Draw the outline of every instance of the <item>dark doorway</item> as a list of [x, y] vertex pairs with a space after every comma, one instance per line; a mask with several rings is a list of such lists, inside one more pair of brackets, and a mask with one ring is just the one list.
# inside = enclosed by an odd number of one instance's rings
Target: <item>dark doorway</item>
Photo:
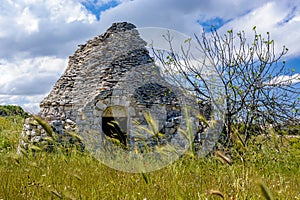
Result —
[[107, 108], [104, 112], [102, 116], [102, 130], [105, 135], [110, 138], [115, 142], [119, 142], [126, 147], [127, 145], [127, 121], [128, 121], [126, 109], [124, 107], [120, 106], [112, 106]]

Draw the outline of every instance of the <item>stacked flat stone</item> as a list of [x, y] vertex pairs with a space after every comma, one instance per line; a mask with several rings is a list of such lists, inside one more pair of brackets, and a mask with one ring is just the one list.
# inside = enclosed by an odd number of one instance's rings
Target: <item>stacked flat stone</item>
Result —
[[48, 152], [52, 152], [56, 147], [61, 148], [59, 147], [68, 148], [72, 146], [78, 150], [82, 152], [84, 151], [84, 145], [81, 141], [79, 137], [74, 134], [77, 130], [75, 122], [68, 119], [54, 119], [48, 123], [52, 129], [52, 130], [55, 135], [55, 137], [47, 132], [38, 121], [35, 120], [34, 117], [28, 117], [25, 121], [20, 137], [20, 139], [17, 150], [18, 154], [26, 153], [28, 150], [32, 150], [37, 151], [37, 147], [40, 150], [44, 150]]
[[[67, 127], [72, 127], [71, 130], [84, 135], [88, 134], [99, 133], [99, 141], [103, 141], [103, 117], [110, 116], [109, 112], [119, 115], [127, 120], [125, 127], [135, 127], [137, 122], [139, 126], [145, 125], [144, 113], [149, 111], [158, 122], [159, 130], [164, 133], [169, 141], [187, 144], [181, 141], [184, 140], [176, 134], [179, 124], [185, 125], [185, 121], [182, 117], [183, 113], [181, 105], [185, 105], [191, 108], [196, 108], [195, 100], [193, 96], [187, 95], [180, 89], [169, 83], [163, 79], [158, 68], [150, 56], [146, 47], [146, 43], [140, 36], [134, 25], [126, 22], [115, 23], [103, 34], [95, 37], [79, 47], [69, 59], [68, 65], [64, 73], [55, 84], [52, 90], [49, 94], [40, 104], [41, 111], [40, 116], [50, 124], [54, 132], [59, 135], [64, 135], [69, 131]], [[35, 126], [32, 119], [26, 121], [22, 134], [23, 139], [20, 142], [20, 148], [26, 149], [29, 142], [45, 141], [47, 136], [40, 126]], [[196, 118], [200, 111], [196, 109], [190, 109], [189, 117], [190, 115], [195, 133], [199, 123]], [[132, 144], [135, 140], [137, 136], [132, 132], [128, 132], [126, 136], [128, 144]], [[147, 138], [151, 142], [154, 140]]]
[[110, 90], [131, 67], [144, 63], [151, 62], [151, 59], [145, 47], [146, 43], [138, 36], [139, 34], [134, 25], [129, 23], [124, 22], [122, 23], [115, 23], [103, 34], [94, 38], [83, 45], [79, 45], [79, 48], [75, 51], [74, 55], [69, 57], [69, 61], [68, 66], [61, 78], [57, 82], [48, 96], [40, 103], [41, 113], [46, 116], [54, 112], [57, 108], [61, 115], [75, 121], [78, 113], [78, 109], [83, 107], [87, 100], [94, 96], [95, 94]]

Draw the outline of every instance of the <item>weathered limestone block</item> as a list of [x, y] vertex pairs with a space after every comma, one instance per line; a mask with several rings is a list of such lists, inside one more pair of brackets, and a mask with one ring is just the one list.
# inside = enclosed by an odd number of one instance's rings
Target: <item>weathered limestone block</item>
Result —
[[33, 151], [44, 150], [49, 152], [54, 150], [55, 146], [60, 147], [60, 146], [65, 147], [69, 147], [73, 145], [81, 151], [84, 151], [84, 146], [80, 138], [75, 135], [77, 131], [76, 123], [69, 119], [62, 119], [60, 120], [56, 119], [52, 121], [48, 122], [52, 133], [47, 132], [44, 127], [40, 123], [40, 122], [36, 120], [32, 117], [26, 119], [23, 128], [20, 138], [17, 150], [17, 154], [23, 154], [30, 150]]

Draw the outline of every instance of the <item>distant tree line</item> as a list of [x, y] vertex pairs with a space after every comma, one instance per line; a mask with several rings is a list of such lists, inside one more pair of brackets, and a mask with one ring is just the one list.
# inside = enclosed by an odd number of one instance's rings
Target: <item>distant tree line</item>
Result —
[[30, 115], [22, 109], [22, 107], [14, 105], [0, 105], [0, 116], [4, 117], [9, 116], [16, 116], [27, 117]]

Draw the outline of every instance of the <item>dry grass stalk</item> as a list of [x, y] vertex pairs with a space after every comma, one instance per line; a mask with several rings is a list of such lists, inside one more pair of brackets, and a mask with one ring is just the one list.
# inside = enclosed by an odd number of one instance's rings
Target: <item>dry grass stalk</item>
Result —
[[217, 190], [209, 190], [208, 189], [207, 194], [211, 195], [215, 195], [220, 197], [224, 199], [224, 197], [223, 193]]
[[220, 158], [228, 164], [231, 165], [232, 164], [232, 160], [227, 156], [223, 154], [223, 153], [219, 151], [216, 151], [214, 152], [216, 156]]

